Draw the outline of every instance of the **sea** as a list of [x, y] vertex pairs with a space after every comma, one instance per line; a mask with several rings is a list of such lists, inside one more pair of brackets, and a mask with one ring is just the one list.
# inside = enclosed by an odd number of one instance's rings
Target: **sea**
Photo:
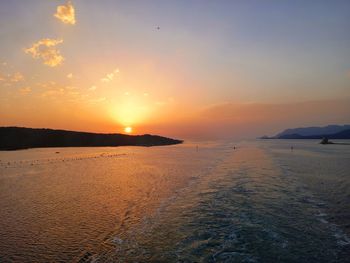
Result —
[[219, 262], [316, 262], [350, 262], [350, 145], [321, 145], [318, 140], [253, 140], [249, 141], [228, 141], [186, 142], [180, 145], [153, 147], [43, 148], [0, 152], [0, 262]]

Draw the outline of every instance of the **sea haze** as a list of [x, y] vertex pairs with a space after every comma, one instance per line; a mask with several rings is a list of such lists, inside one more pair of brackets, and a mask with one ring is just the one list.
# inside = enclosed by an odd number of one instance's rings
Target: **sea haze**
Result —
[[170, 262], [326, 262], [347, 262], [350, 256], [350, 145], [320, 145], [316, 140], [262, 140], [236, 143], [230, 142], [188, 142], [182, 145], [147, 148], [138, 147], [72, 148], [50, 148], [0, 152], [0, 262], [43, 262], [62, 261], [85, 262], [143, 262], [147, 261]]

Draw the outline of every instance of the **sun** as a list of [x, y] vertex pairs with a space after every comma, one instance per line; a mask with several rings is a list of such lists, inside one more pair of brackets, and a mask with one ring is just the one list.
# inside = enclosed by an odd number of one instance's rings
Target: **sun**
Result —
[[132, 131], [132, 127], [128, 126], [129, 127], [125, 127], [124, 130], [126, 133], [131, 133]]

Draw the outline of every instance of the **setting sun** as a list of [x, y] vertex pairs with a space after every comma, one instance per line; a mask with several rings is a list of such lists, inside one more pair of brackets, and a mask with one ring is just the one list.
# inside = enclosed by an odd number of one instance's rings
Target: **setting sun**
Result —
[[132, 131], [132, 127], [125, 127], [124, 130], [126, 133], [131, 133]]

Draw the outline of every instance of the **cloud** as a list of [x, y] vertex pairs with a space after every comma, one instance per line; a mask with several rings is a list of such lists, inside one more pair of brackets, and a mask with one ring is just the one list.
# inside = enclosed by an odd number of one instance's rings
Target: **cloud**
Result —
[[19, 72], [17, 72], [13, 74], [10, 79], [11, 82], [18, 82], [24, 80], [24, 76]]
[[25, 54], [29, 54], [35, 59], [41, 59], [45, 65], [47, 65], [51, 67], [55, 67], [60, 65], [64, 62], [64, 58], [60, 53], [60, 52], [56, 47], [56, 45], [63, 43], [63, 39], [42, 39], [32, 45], [33, 46], [24, 50]]
[[56, 97], [61, 96], [65, 94], [65, 89], [63, 88], [53, 88], [55, 89], [51, 89], [44, 91], [45, 92], [41, 93], [41, 97], [46, 98], [58, 98]]
[[106, 99], [105, 97], [99, 97], [101, 98], [91, 99], [88, 101], [93, 104], [99, 103], [107, 100]]
[[115, 75], [119, 73], [119, 69], [115, 69], [112, 73], [107, 74], [104, 78], [101, 79], [102, 82], [106, 82], [107, 83], [113, 80], [115, 76]]
[[48, 89], [56, 86], [56, 82], [54, 81], [47, 81], [49, 82], [37, 83], [37, 85], [41, 88], [43, 88]]
[[70, 1], [69, 1], [65, 4], [67, 5], [61, 5], [57, 7], [57, 10], [53, 17], [55, 17], [64, 23], [74, 25], [76, 22], [75, 15], [75, 11], [74, 7]]
[[97, 88], [97, 86], [92, 86], [88, 89], [91, 91], [95, 91]]
[[78, 91], [69, 91], [68, 94], [71, 95], [80, 95], [80, 92]]
[[20, 82], [24, 80], [24, 78], [23, 74], [19, 72], [16, 72], [12, 74], [1, 74], [0, 72], [0, 81], [6, 82], [4, 83], [8, 86], [9, 86], [13, 83], [15, 83]]
[[74, 86], [66, 86], [65, 89], [70, 90], [77, 90], [78, 88]]
[[71, 73], [70, 72], [67, 76], [68, 79], [72, 79], [73, 78], [73, 74]]
[[45, 92], [44, 90], [40, 95], [42, 98], [61, 99], [79, 99], [80, 95], [80, 92], [79, 92], [77, 87], [73, 86], [63, 86], [54, 82], [50, 82], [46, 84], [40, 84], [39, 83], [40, 87], [45, 88]]
[[25, 95], [26, 95], [31, 92], [31, 88], [29, 87], [25, 87], [23, 88], [22, 88], [19, 90], [20, 94]]

